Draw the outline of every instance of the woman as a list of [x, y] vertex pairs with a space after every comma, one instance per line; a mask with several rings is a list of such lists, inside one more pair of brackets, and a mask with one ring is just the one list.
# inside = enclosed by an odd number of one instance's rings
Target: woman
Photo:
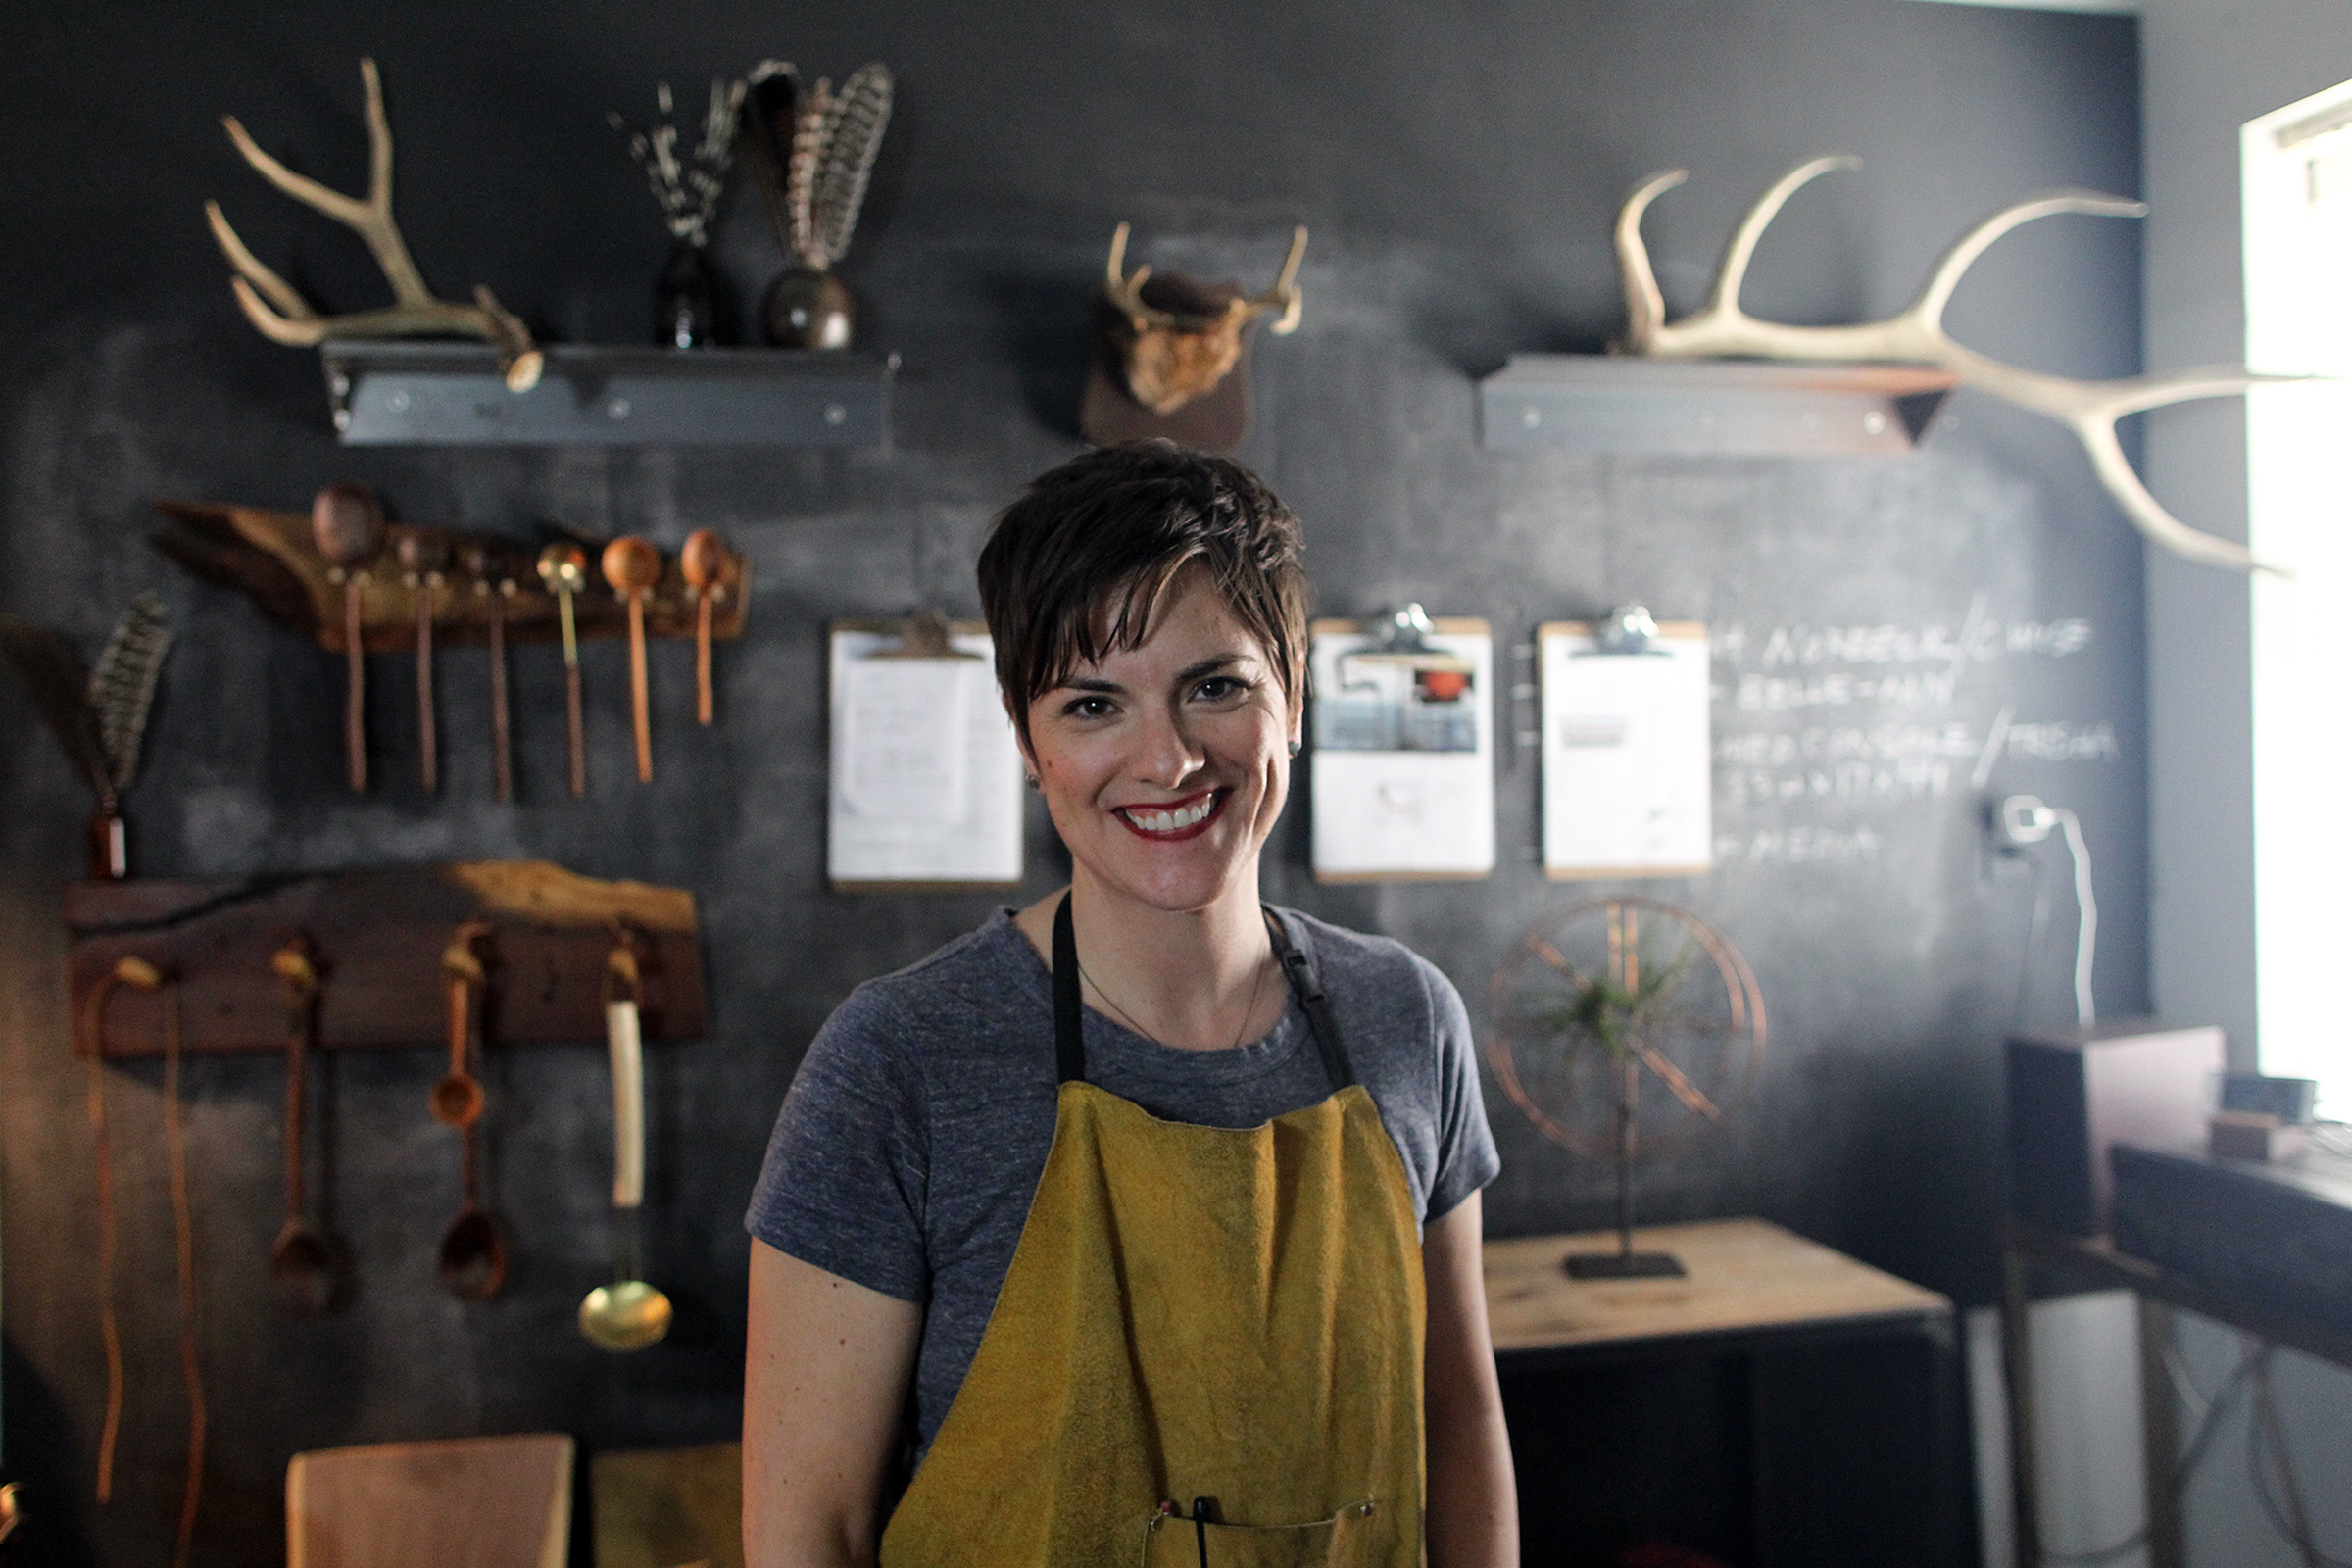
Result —
[[[1480, 1190], [1496, 1172], [1461, 1001], [1440, 972], [1397, 945], [1259, 905], [1258, 856], [1282, 809], [1304, 717], [1305, 588], [1297, 519], [1246, 469], [1159, 442], [1095, 451], [1047, 474], [1000, 517], [978, 567], [999, 678], [1029, 773], [1073, 859], [1071, 886], [850, 996], [813, 1042], [783, 1108], [747, 1222], [753, 1236], [745, 1446], [745, 1543], [754, 1568], [1121, 1564], [1420, 1564], [1468, 1568], [1517, 1563], [1515, 1503], [1480, 1278]], [[878, 1516], [911, 1391], [917, 1467], [885, 1530]]]

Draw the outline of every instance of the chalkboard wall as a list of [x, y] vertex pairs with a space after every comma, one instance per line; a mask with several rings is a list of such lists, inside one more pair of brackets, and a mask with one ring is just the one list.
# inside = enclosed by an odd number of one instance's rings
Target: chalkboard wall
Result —
[[[130, 817], [139, 872], [209, 874], [519, 855], [693, 889], [701, 901], [715, 1023], [710, 1040], [652, 1051], [651, 1268], [681, 1308], [663, 1347], [614, 1359], [579, 1341], [570, 1315], [606, 1263], [609, 1102], [601, 1049], [518, 1048], [492, 1057], [492, 1186], [517, 1253], [504, 1299], [461, 1306], [435, 1288], [430, 1254], [456, 1198], [448, 1135], [422, 1114], [431, 1052], [350, 1054], [326, 1066], [331, 1208], [361, 1263], [353, 1309], [325, 1322], [274, 1319], [265, 1274], [279, 1202], [279, 1068], [270, 1060], [194, 1060], [185, 1076], [214, 1442], [199, 1562], [271, 1560], [284, 1457], [325, 1444], [545, 1427], [605, 1446], [718, 1439], [736, 1426], [746, 1250], [739, 1216], [773, 1112], [810, 1032], [848, 990], [981, 920], [987, 898], [837, 898], [822, 887], [821, 625], [832, 615], [977, 609], [969, 572], [988, 519], [1027, 477], [1074, 452], [1084, 296], [1115, 220], [1134, 220], [1145, 260], [1262, 287], [1295, 221], [1311, 225], [1302, 330], [1257, 349], [1258, 428], [1243, 453], [1306, 518], [1319, 611], [1354, 613], [1405, 599], [1493, 620], [1506, 654], [1539, 623], [1636, 599], [1717, 634], [1717, 871], [1642, 889], [1691, 906], [1746, 950], [1772, 1009], [1769, 1070], [1739, 1127], [1645, 1180], [1657, 1216], [1759, 1212], [1966, 1299], [1989, 1289], [1999, 1035], [2013, 1016], [2069, 1017], [2067, 881], [1983, 852], [1980, 800], [2028, 789], [2082, 812], [2098, 869], [2100, 1005], [2146, 1004], [2140, 550], [2062, 434], [1965, 395], [1920, 454], [1902, 460], [1765, 462], [1486, 455], [1474, 439], [1472, 383], [1514, 350], [1596, 350], [1619, 319], [1606, 233], [1618, 197], [1655, 168], [1694, 171], [1650, 221], [1669, 300], [1694, 304], [1736, 215], [1783, 166], [1833, 149], [1870, 160], [1799, 197], [1761, 249], [1747, 300], [1761, 315], [1832, 322], [1897, 308], [1944, 243], [1992, 206], [2051, 184], [2136, 189], [2135, 37], [2130, 21], [1865, 0], [1153, 5], [1138, 1], [650, 8], [488, 0], [463, 7], [59, 4], [19, 7], [1, 62], [0, 603], [95, 643], [136, 591], [163, 592], [180, 630]], [[840, 457], [739, 451], [339, 451], [313, 355], [262, 342], [234, 312], [199, 205], [218, 196], [255, 250], [334, 309], [374, 304], [382, 285], [354, 239], [265, 188], [219, 132], [224, 110], [302, 170], [358, 186], [360, 54], [381, 62], [399, 143], [403, 225], [444, 294], [480, 279], [556, 338], [635, 341], [666, 239], [603, 114], [777, 54], [834, 77], [874, 57], [898, 72], [901, 102], [848, 273], [873, 343], [906, 356], [891, 450]], [[446, 661], [444, 792], [416, 791], [405, 670], [378, 660], [377, 794], [354, 802], [340, 782], [338, 663], [147, 549], [160, 496], [295, 506], [335, 476], [378, 485], [406, 519], [524, 531], [536, 516], [678, 541], [713, 525], [756, 562], [750, 635], [720, 654], [720, 726], [692, 729], [689, 660], [658, 650], [659, 782], [630, 782], [618, 647], [589, 650], [591, 798], [563, 796], [558, 666], [542, 653], [519, 663], [520, 800], [492, 805], [479, 654]], [[0, 1135], [4, 1135], [7, 1465], [36, 1486], [35, 1561], [155, 1561], [167, 1546], [182, 1448], [157, 1071], [115, 1071], [131, 1396], [116, 1504], [86, 1498], [102, 1400], [90, 1148], [63, 998], [59, 886], [79, 872], [84, 796], [17, 697], [0, 696]], [[1950, 313], [1958, 335], [1994, 355], [2084, 377], [2136, 368], [2137, 240], [2128, 225], [2068, 218], [2022, 230], [1976, 267]], [[1573, 895], [1538, 872], [1533, 756], [1506, 744], [1497, 789], [1502, 863], [1484, 883], [1316, 888], [1295, 818], [1269, 853], [1270, 895], [1426, 952], [1472, 1000], [1522, 924]], [[1498, 1235], [1601, 1222], [1607, 1178], [1540, 1141], [1489, 1085], [1506, 1170], [1487, 1200]], [[755, 202], [734, 203], [720, 250], [748, 303], [777, 264]], [[1030, 897], [1062, 874], [1041, 816], [1032, 830]], [[2022, 966], [2036, 889], [2050, 891], [2053, 945]]]

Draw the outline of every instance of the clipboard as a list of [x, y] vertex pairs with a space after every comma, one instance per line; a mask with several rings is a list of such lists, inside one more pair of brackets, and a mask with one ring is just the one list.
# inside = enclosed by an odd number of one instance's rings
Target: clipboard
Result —
[[1606, 626], [1571, 621], [1544, 623], [1536, 633], [1540, 694], [1543, 860], [1546, 877], [1555, 880], [1700, 875], [1712, 869], [1710, 681], [1710, 646], [1703, 622], [1651, 623], [1639, 612], [1638, 628], [1628, 636], [1624, 616]]
[[1493, 873], [1495, 852], [1494, 806], [1494, 651], [1491, 627], [1483, 617], [1429, 618], [1416, 604], [1375, 620], [1317, 619], [1309, 627], [1310, 716], [1314, 747], [1310, 770], [1312, 867], [1318, 883], [1356, 883], [1396, 880], [1475, 880]]
[[839, 619], [829, 626], [828, 881], [836, 892], [896, 894], [974, 891], [1016, 886], [1023, 878], [1021, 761], [1013, 731], [997, 695], [991, 639], [981, 621], [949, 621], [933, 610], [900, 620]]

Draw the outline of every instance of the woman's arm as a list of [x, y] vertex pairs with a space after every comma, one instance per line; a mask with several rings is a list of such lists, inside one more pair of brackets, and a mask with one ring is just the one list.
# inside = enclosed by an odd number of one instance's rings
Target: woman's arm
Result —
[[1423, 1253], [1427, 1302], [1425, 1393], [1428, 1560], [1432, 1568], [1517, 1568], [1519, 1551], [1514, 1474], [1488, 1324], [1482, 1273], [1482, 1202], [1476, 1192], [1424, 1229]]
[[855, 1284], [755, 1240], [752, 1244], [744, 1429], [744, 1544], [748, 1568], [866, 1568], [876, 1560], [880, 1494], [896, 1443], [922, 1324], [922, 1307]]

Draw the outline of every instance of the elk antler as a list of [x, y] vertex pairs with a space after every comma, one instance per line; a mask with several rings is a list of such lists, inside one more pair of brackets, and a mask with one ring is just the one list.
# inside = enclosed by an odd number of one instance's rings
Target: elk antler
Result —
[[396, 296], [393, 307], [334, 317], [319, 316], [283, 278], [258, 260], [237, 236], [217, 201], [206, 201], [206, 211], [214, 237], [237, 274], [230, 285], [247, 318], [267, 337], [289, 346], [313, 346], [328, 338], [372, 338], [453, 333], [482, 338], [497, 350], [507, 386], [517, 393], [532, 388], [540, 378], [544, 359], [523, 322], [504, 309], [486, 286], [476, 285], [473, 306], [434, 299], [409, 253], [391, 211], [393, 145], [375, 63], [366, 57], [361, 61], [370, 153], [368, 189], [364, 199], [345, 195], [290, 170], [259, 146], [232, 115], [222, 117], [227, 135], [248, 164], [285, 194], [355, 230], [372, 253]]
[[2143, 536], [2185, 558], [2238, 569], [2288, 572], [2254, 559], [2244, 547], [2189, 527], [2173, 516], [2148, 491], [2123, 452], [2115, 424], [2125, 415], [2178, 403], [2232, 395], [2260, 385], [2310, 377], [2260, 375], [2238, 368], [2203, 368], [2095, 382], [2072, 380], [2002, 364], [1954, 342], [1942, 328], [1942, 314], [1965, 270], [2001, 235], [2034, 219], [2060, 213], [2137, 217], [2148, 211], [2141, 202], [2085, 190], [2058, 189], [2034, 194], [1985, 218], [1947, 249], [1918, 296], [1901, 313], [1877, 322], [1807, 327], [1756, 319], [1740, 310], [1739, 295], [1758, 238], [1791, 193], [1825, 172], [1860, 167], [1852, 157], [1824, 157], [1799, 165], [1777, 180], [1746, 214], [1728, 244], [1706, 306], [1680, 320], [1669, 322], [1641, 231], [1641, 220], [1653, 199], [1687, 179], [1682, 170], [1653, 174], [1630, 194], [1616, 221], [1615, 242], [1628, 310], [1628, 328], [1617, 349], [1634, 355], [1678, 359], [1743, 357], [1792, 361], [1928, 364], [1950, 371], [1967, 385], [2051, 418], [2074, 432], [2110, 496]]
[[1303, 294], [1295, 281], [1309, 235], [1305, 225], [1296, 227], [1288, 256], [1274, 287], [1265, 294], [1251, 299], [1234, 298], [1220, 312], [1200, 314], [1168, 312], [1145, 304], [1140, 291], [1152, 272], [1149, 266], [1141, 266], [1130, 275], [1122, 268], [1131, 225], [1122, 220], [1114, 231], [1106, 265], [1105, 297], [1126, 317], [1139, 333], [1149, 328], [1193, 332], [1211, 330], [1236, 318], [1245, 320], [1279, 309], [1283, 315], [1267, 329], [1277, 335], [1289, 335], [1300, 322]]

